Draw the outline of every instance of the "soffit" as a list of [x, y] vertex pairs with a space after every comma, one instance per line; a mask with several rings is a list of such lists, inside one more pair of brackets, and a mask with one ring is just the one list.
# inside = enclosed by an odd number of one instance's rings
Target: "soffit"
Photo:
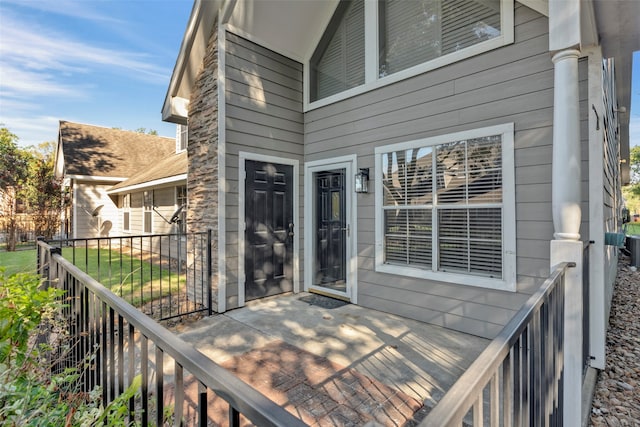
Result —
[[338, 2], [337, 0], [247, 0], [237, 2], [229, 19], [229, 24], [253, 37], [264, 44], [268, 48], [272, 46], [277, 48], [279, 53], [301, 62], [306, 60], [310, 55], [332, 15]]

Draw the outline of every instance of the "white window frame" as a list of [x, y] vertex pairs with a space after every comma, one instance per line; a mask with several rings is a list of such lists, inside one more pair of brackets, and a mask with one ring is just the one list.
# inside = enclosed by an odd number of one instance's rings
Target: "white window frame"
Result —
[[[128, 193], [123, 195], [123, 216], [122, 218], [123, 232], [130, 232], [131, 228], [131, 195], [132, 194]], [[129, 217], [128, 224], [125, 222], [124, 218], [124, 214], [128, 214]], [[125, 225], [127, 226], [125, 229]]]
[[176, 154], [181, 152], [186, 151], [188, 144], [188, 125], [184, 125], [178, 124], [176, 128]]
[[[514, 123], [500, 125], [464, 131], [400, 143], [376, 147], [375, 152], [375, 268], [376, 272], [479, 287], [510, 291], [516, 291], [516, 227], [515, 194], [514, 147]], [[439, 145], [445, 143], [489, 136], [502, 135], [502, 201], [503, 217], [502, 240], [503, 270], [502, 279], [484, 277], [475, 275], [428, 270], [412, 266], [385, 264], [384, 259], [384, 222], [382, 170], [382, 155], [391, 152]], [[435, 240], [432, 245], [438, 245]]]
[[[311, 82], [310, 77], [311, 64], [310, 62], [317, 43], [313, 47], [308, 54], [304, 63], [305, 70], [304, 75], [304, 112], [328, 105], [338, 101], [412, 77], [471, 57], [513, 43], [514, 39], [514, 0], [501, 0], [501, 35], [491, 39], [450, 54], [444, 55], [429, 61], [383, 77], [378, 77], [378, 54], [379, 50], [378, 29], [378, 0], [373, 1], [365, 1], [365, 80], [364, 84], [330, 96], [311, 102], [310, 97]], [[318, 35], [317, 41], [321, 40], [324, 30]]]

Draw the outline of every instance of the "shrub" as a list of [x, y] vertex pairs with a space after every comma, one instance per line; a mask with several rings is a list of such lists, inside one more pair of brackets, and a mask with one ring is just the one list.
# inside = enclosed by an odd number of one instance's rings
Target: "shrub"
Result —
[[[64, 325], [56, 315], [63, 308], [62, 291], [55, 288], [43, 289], [40, 278], [36, 275], [21, 273], [6, 276], [4, 267], [0, 267], [0, 424], [11, 426], [83, 426], [102, 424], [124, 426], [128, 412], [127, 405], [128, 399], [134, 396], [140, 385], [140, 379], [136, 378], [126, 391], [105, 408], [101, 404], [101, 392], [99, 387], [87, 393], [81, 391], [79, 369], [67, 368], [58, 373], [52, 373], [52, 367], [56, 365], [55, 357], [65, 357], [65, 343]], [[52, 332], [48, 337], [56, 337], [54, 342], [46, 338], [45, 332]]]

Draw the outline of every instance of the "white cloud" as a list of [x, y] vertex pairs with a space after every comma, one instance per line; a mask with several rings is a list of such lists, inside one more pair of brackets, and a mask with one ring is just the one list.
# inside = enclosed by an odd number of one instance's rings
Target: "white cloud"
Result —
[[53, 2], [49, 0], [31, 0], [27, 1], [21, 0], [2, 0], [5, 5], [11, 4], [15, 6], [27, 8], [44, 12], [98, 22], [107, 23], [123, 23], [120, 20], [110, 17], [91, 8], [87, 8], [88, 2], [77, 1], [59, 0]]
[[171, 70], [154, 66], [147, 55], [133, 52], [128, 52], [123, 49], [110, 49], [93, 46], [81, 41], [72, 40], [64, 34], [43, 28], [34, 28], [9, 17], [3, 18], [2, 39], [0, 46], [0, 55], [3, 59], [3, 68], [7, 65], [31, 71], [54, 71], [66, 73], [82, 73], [92, 69], [109, 70], [113, 72], [128, 73], [134, 78], [138, 78], [165, 85]]
[[0, 117], [0, 124], [8, 128], [13, 133], [19, 137], [19, 145], [24, 146], [35, 145], [47, 141], [53, 141], [57, 140], [57, 134], [59, 123], [58, 118], [47, 116], [35, 116], [29, 117], [7, 116], [3, 113]]
[[54, 75], [46, 72], [35, 72], [20, 68], [10, 64], [6, 64], [4, 57], [0, 62], [0, 66], [2, 81], [0, 84], [0, 96], [3, 100], [0, 103], [0, 107], [4, 109], [5, 100], [10, 99], [22, 99], [29, 98], [33, 96], [63, 96], [80, 97], [82, 94], [78, 87], [57, 82]]

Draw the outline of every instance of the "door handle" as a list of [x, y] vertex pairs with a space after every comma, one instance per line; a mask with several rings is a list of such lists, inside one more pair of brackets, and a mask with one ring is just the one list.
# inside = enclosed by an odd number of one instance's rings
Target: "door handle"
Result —
[[288, 235], [291, 237], [295, 236], [294, 235], [294, 225], [293, 223], [289, 223], [289, 228]]
[[348, 223], [346, 226], [347, 227], [341, 228], [341, 231], [346, 231], [347, 238], [348, 237], [350, 237], [350, 227]]

